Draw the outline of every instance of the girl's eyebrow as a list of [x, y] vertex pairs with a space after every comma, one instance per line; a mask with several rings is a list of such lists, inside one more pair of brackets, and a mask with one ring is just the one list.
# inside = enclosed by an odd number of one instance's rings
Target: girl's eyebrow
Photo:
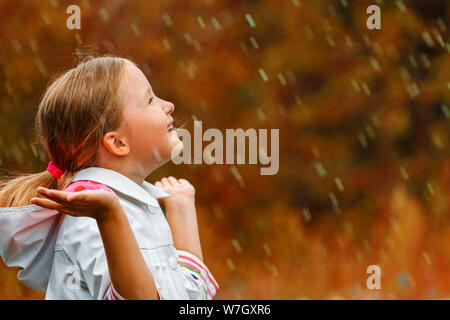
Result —
[[147, 89], [146, 93], [151, 97], [154, 96], [156, 96], [154, 92], [153, 91], [152, 87], [150, 85]]
[[144, 98], [145, 100], [152, 99], [153, 97], [151, 93], [152, 93], [152, 91], [150, 87], [148, 87], [145, 93], [145, 97]]

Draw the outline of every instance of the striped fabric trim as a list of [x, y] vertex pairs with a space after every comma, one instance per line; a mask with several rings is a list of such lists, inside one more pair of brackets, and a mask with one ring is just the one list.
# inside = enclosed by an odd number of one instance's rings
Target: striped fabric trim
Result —
[[112, 284], [111, 284], [107, 290], [106, 292], [103, 300], [126, 300], [120, 296], [114, 288]]
[[202, 269], [203, 270], [205, 271], [208, 277], [210, 282], [214, 285], [215, 289], [217, 290], [219, 286], [218, 285], [208, 268], [203, 264], [203, 262], [194, 255], [188, 252], [179, 250], [179, 260], [193, 263], [194, 264], [193, 268], [197, 269], [200, 273]]
[[[205, 277], [203, 277], [199, 271], [192, 268], [193, 267], [184, 263], [180, 263], [179, 261], [179, 264], [180, 266], [185, 268], [192, 272], [194, 272], [198, 274], [205, 284], [208, 284], [209, 280], [208, 282]], [[208, 288], [203, 284], [202, 285], [202, 286], [206, 293], [212, 298], [214, 297], [215, 293], [214, 291], [214, 293]]]
[[[108, 288], [104, 296], [103, 300], [126, 300], [120, 296], [114, 288], [112, 284], [108, 287]], [[160, 292], [160, 288], [161, 287], [157, 286], [158, 298], [160, 300], [165, 300]]]
[[161, 293], [161, 289], [159, 285], [157, 284], [156, 284], [158, 296], [159, 301], [160, 300], [164, 300], [164, 298], [162, 294]]
[[202, 286], [205, 291], [212, 299], [215, 295], [219, 287], [218, 284], [209, 270], [203, 263], [201, 260], [194, 255], [188, 252], [180, 250], [177, 250], [178, 256], [178, 264], [186, 269], [190, 271], [192, 276], [198, 275], [201, 279], [203, 283]]

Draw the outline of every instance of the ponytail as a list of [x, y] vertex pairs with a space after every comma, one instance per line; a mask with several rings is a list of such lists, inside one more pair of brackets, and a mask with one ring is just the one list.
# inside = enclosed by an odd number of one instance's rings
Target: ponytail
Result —
[[[39, 186], [52, 189], [63, 189], [71, 182], [73, 175], [66, 177], [63, 175], [59, 181], [48, 171], [43, 171], [43, 172], [31, 174], [14, 174], [4, 177], [0, 181], [0, 207], [14, 207], [30, 205], [30, 202], [33, 197], [41, 197], [37, 193], [37, 189]], [[70, 181], [65, 182], [68, 177]]]
[[0, 196], [0, 207], [12, 207], [29, 205], [31, 198], [37, 196], [36, 189], [40, 186], [52, 189], [56, 187], [56, 180], [50, 172], [46, 171], [41, 173], [31, 174], [15, 174], [4, 178], [0, 183], [0, 187], [1, 191]]

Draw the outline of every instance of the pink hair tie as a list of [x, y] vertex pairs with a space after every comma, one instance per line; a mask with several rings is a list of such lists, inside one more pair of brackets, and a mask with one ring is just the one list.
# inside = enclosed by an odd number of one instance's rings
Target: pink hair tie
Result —
[[47, 170], [48, 171], [57, 179], [59, 179], [64, 172], [57, 167], [56, 167], [52, 161], [50, 161], [48, 165]]

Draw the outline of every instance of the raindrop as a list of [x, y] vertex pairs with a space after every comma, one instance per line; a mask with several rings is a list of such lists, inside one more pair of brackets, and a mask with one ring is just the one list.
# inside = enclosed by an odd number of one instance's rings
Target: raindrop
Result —
[[406, 12], [407, 10], [407, 9], [402, 0], [397, 0], [395, 1], [398, 8], [401, 12]]
[[202, 29], [205, 29], [205, 25], [202, 18], [199, 16], [198, 15], [197, 20], [199, 24]]
[[250, 26], [250, 27], [255, 28], [256, 26], [256, 25], [251, 15], [250, 14], [246, 14], [245, 16]]
[[254, 37], [252, 37], [251, 36], [250, 41], [253, 46], [255, 50], [259, 49], [259, 46]]
[[336, 46], [335, 41], [333, 39], [331, 35], [327, 35], [326, 38], [326, 40], [329, 46], [333, 48]]
[[211, 23], [212, 23], [216, 30], [220, 30], [221, 28], [221, 26], [218, 20], [216, 19], [218, 18], [212, 17], [211, 19]]
[[226, 261], [227, 265], [231, 271], [237, 270], [236, 269], [236, 267], [234, 263], [231, 258], [226, 258]]
[[354, 90], [358, 92], [362, 91], [361, 90], [361, 89], [357, 81], [355, 80], [357, 79], [352, 79], [351, 82], [352, 85]]
[[339, 179], [341, 178], [336, 177], [334, 180], [339, 190], [339, 191], [343, 192], [344, 191], [344, 187], [341, 180]]
[[363, 147], [364, 148], [368, 148], [368, 143], [366, 138], [364, 134], [365, 133], [359, 133], [358, 136], [358, 138], [360, 142]]
[[311, 221], [312, 217], [310, 212], [308, 208], [304, 208], [302, 211], [304, 220], [306, 221], [304, 222], [308, 222]]
[[370, 137], [368, 138], [375, 139], [376, 137], [376, 136], [375, 132], [370, 124], [369, 124], [365, 126], [365, 130], [367, 134]]
[[105, 8], [101, 8], [99, 12], [104, 22], [108, 22], [110, 18], [109, 14]]
[[431, 183], [432, 182], [427, 182], [427, 186], [426, 184], [428, 190], [433, 197], [435, 194], [434, 188], [433, 187]]
[[242, 252], [242, 248], [239, 243], [237, 239], [234, 238], [231, 240], [234, 247], [237, 252], [240, 253]]
[[301, 5], [299, 0], [292, 0], [293, 5], [297, 7], [301, 7], [299, 6]]
[[269, 79], [265, 71], [261, 68], [258, 69], [260, 70], [258, 70], [262, 78], [266, 83]]
[[32, 36], [29, 40], [29, 44], [31, 49], [32, 49], [33, 52], [37, 52], [38, 50], [38, 45], [36, 39], [33, 37]]
[[164, 13], [162, 16], [162, 18], [167, 27], [171, 27], [173, 25], [172, 20], [168, 13]]
[[264, 243], [263, 246], [264, 252], [265, 250], [266, 255], [270, 256], [272, 255], [269, 245], [266, 243]]
[[168, 39], [166, 38], [164, 38], [163, 41], [163, 45], [166, 50], [169, 51], [171, 47]]
[[315, 166], [318, 173], [320, 177], [323, 177], [327, 175], [327, 173], [321, 162], [315, 162]]
[[332, 203], [333, 207], [335, 210], [338, 216], [339, 215], [342, 213], [340, 208], [339, 207], [338, 201], [334, 193], [332, 192], [330, 192], [329, 195], [329, 197]]
[[429, 31], [426, 31], [422, 32], [422, 37], [426, 43], [428, 47], [434, 47], [434, 43], [429, 33], [427, 32]]
[[256, 109], [256, 113], [258, 117], [261, 122], [265, 122], [266, 120], [266, 116], [262, 109], [260, 108], [262, 107], [257, 107]]
[[283, 74], [282, 73], [278, 73], [278, 75], [277, 75], [280, 82], [284, 87], [287, 83]]
[[439, 150], [443, 150], [444, 148], [443, 142], [442, 141], [439, 136], [440, 135], [434, 134], [432, 137], [433, 142], [435, 145]]
[[139, 28], [137, 24], [136, 23], [132, 23], [130, 26], [135, 36], [139, 36], [141, 33]]
[[[447, 104], [442, 104], [442, 106], [441, 107], [447, 119], [450, 118], [450, 112], [448, 107]], [[448, 85], [450, 91], [450, 82], [446, 85]]]
[[348, 47], [351, 48], [353, 47], [353, 43], [351, 37], [347, 35], [345, 38], [345, 41]]
[[13, 39], [12, 42], [12, 46], [14, 50], [17, 54], [21, 54], [23, 50], [22, 47], [22, 46], [18, 40], [17, 39]]
[[431, 63], [427, 55], [423, 54], [421, 55], [421, 59], [423, 63], [426, 68], [431, 68]]
[[405, 168], [403, 167], [405, 166], [401, 166], [400, 168], [400, 172], [402, 176], [403, 179], [407, 181], [409, 180], [409, 177], [407, 172]]
[[371, 58], [370, 62], [373, 69], [377, 72], [381, 72], [381, 70], [380, 66], [378, 62], [375, 58]]
[[75, 38], [77, 42], [78, 45], [81, 46], [83, 42], [82, 43], [82, 39], [80, 35], [81, 34], [75, 33]]
[[412, 83], [407, 85], [406, 84], [406, 88], [408, 93], [411, 98], [416, 98], [420, 93], [420, 91], [416, 83]]
[[443, 20], [442, 21], [442, 17], [441, 19], [440, 17], [436, 19], [436, 21], [438, 25], [438, 26], [442, 32], [446, 32], [447, 30], [446, 26]]
[[371, 94], [370, 88], [368, 86], [366, 82], [363, 82], [362, 86], [363, 90], [366, 95], [370, 96]]
[[419, 67], [418, 66], [417, 62], [414, 56], [413, 55], [409, 55], [408, 59], [409, 59], [410, 64], [415, 68]]
[[240, 186], [243, 188], [245, 185], [243, 179], [238, 170], [236, 166], [231, 166], [230, 169], [234, 178], [238, 181]]

